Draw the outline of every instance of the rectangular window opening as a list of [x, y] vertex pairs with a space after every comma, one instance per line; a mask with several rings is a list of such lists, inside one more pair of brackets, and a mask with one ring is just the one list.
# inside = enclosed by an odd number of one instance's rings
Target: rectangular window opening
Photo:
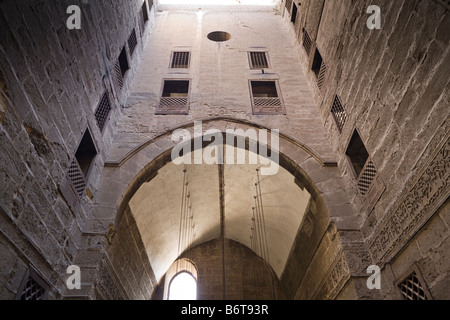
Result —
[[346, 154], [349, 158], [352, 165], [355, 171], [357, 177], [359, 177], [369, 157], [369, 155], [365, 146], [357, 131], [358, 130], [354, 130], [352, 137], [346, 151]]
[[144, 21], [144, 25], [149, 19], [148, 10], [147, 1], [148, 0], [145, 0], [142, 6], [142, 13]]
[[88, 129], [87, 129], [84, 134], [79, 146], [76, 152], [75, 157], [84, 176], [86, 178], [94, 158], [97, 154], [97, 151], [90, 133]]
[[253, 114], [269, 115], [280, 114], [285, 114], [285, 109], [279, 94], [278, 86], [277, 81], [250, 80], [250, 86], [252, 98], [252, 104]]
[[189, 81], [171, 80], [165, 80], [164, 85], [162, 97], [171, 97], [175, 98], [186, 97], [188, 96], [189, 88]]
[[303, 30], [303, 46], [308, 56], [310, 55], [310, 53], [312, 45], [312, 41], [306, 29], [304, 27]]
[[131, 55], [132, 55], [137, 45], [137, 38], [136, 33], [134, 28], [131, 34], [128, 39], [128, 43], [130, 54]]
[[184, 52], [173, 52], [172, 55], [171, 68], [189, 68], [190, 62], [190, 52], [182, 51]]
[[250, 69], [260, 69], [269, 68], [267, 56], [267, 52], [250, 52], [249, 54], [250, 60], [249, 58], [250, 64]]
[[291, 18], [291, 22], [295, 25], [297, 17], [297, 6], [294, 2], [293, 4]]
[[320, 52], [316, 48], [314, 56], [313, 63], [311, 69], [318, 78], [320, 70], [320, 69], [322, 65], [323, 60], [321, 54], [320, 56]]
[[17, 297], [16, 295], [16, 300], [29, 300], [27, 301], [36, 300], [46, 300], [48, 292], [50, 287], [46, 281], [30, 266], [28, 271], [23, 279]]
[[123, 79], [123, 76], [124, 78], [125, 74], [129, 68], [129, 65], [127, 56], [126, 52], [125, 47], [123, 47], [119, 56], [118, 60], [120, 68], [120, 71]]
[[251, 81], [251, 85], [252, 89], [253, 97], [278, 97], [275, 81]]
[[314, 73], [316, 76], [317, 82], [319, 89], [322, 89], [323, 84], [325, 79], [326, 65], [322, 58], [322, 57], [320, 53], [317, 48], [316, 48], [312, 66], [311, 69]]
[[162, 91], [160, 102], [157, 107], [156, 114], [188, 114], [188, 108], [189, 92], [190, 80], [165, 80]]
[[119, 93], [121, 89], [122, 90], [124, 82], [124, 78], [125, 74], [129, 68], [129, 67], [125, 46], [122, 49], [118, 59], [117, 59], [115, 64], [114, 67], [114, 82], [117, 90]]
[[77, 194], [81, 197], [84, 193], [87, 184], [86, 180], [90, 169], [94, 159], [97, 153], [92, 137], [88, 129], [86, 129], [82, 139], [73, 159], [70, 165], [67, 173], [68, 179], [71, 183]]
[[143, 35], [145, 29], [145, 25], [146, 23], [149, 19], [148, 11], [147, 0], [144, 0], [144, 3], [142, 4], [141, 11], [140, 20], [140, 34]]

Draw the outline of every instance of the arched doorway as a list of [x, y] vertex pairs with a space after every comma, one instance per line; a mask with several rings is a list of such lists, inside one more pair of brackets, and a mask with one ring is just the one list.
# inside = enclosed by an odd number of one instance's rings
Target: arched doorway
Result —
[[[340, 174], [334, 165], [330, 165], [305, 146], [281, 134], [279, 153], [280, 176], [265, 178], [259, 182], [263, 190], [253, 192], [257, 168], [247, 164], [240, 168], [232, 166], [228, 174], [230, 178], [226, 179], [227, 169], [220, 166], [181, 168], [171, 163], [171, 152], [174, 145], [166, 134], [146, 143], [132, 151], [115, 164], [110, 163], [108, 169], [112, 172], [118, 170], [129, 177], [127, 186], [123, 185], [114, 226], [120, 231], [124, 214], [137, 228], [141, 244], [141, 251], [145, 250], [150, 263], [152, 293], [172, 262], [181, 255], [175, 250], [177, 234], [168, 229], [176, 230], [176, 219], [179, 215], [179, 210], [171, 208], [172, 215], [160, 211], [180, 201], [182, 184], [180, 172], [193, 170], [192, 179], [202, 176], [197, 183], [192, 182], [198, 192], [197, 203], [203, 203], [204, 212], [200, 215], [199, 224], [203, 224], [203, 230], [195, 245], [199, 245], [212, 239], [233, 240], [253, 250], [250, 230], [252, 206], [247, 207], [246, 214], [240, 213], [233, 215], [246, 200], [240, 199], [262, 196], [263, 203], [272, 204], [278, 200], [278, 204], [297, 208], [291, 216], [297, 218], [296, 222], [282, 217], [288, 210], [265, 211], [270, 218], [265, 226], [281, 240], [266, 242], [270, 253], [264, 257], [260, 243], [256, 253], [265, 259], [269, 257], [268, 263], [274, 271], [287, 299], [335, 298], [349, 282], [350, 271], [337, 229], [354, 221], [343, 192], [335, 185]], [[217, 214], [207, 214], [212, 198], [217, 199]], [[208, 124], [226, 127], [228, 123], [221, 119]], [[145, 213], [150, 204], [162, 202], [160, 207]], [[158, 193], [158, 188], [174, 194], [167, 197]], [[231, 208], [229, 215], [220, 213], [224, 204], [226, 208]], [[204, 149], [208, 144], [195, 144], [193, 140], [191, 145]], [[246, 123], [239, 123], [244, 130], [253, 127]], [[300, 205], [294, 201], [302, 194], [303, 198]], [[249, 139], [243, 149], [249, 151]], [[165, 151], [154, 152], [162, 146]], [[264, 205], [264, 209], [277, 205]], [[248, 240], [243, 239], [244, 229]], [[279, 191], [269, 190], [278, 186]], [[222, 273], [224, 284], [227, 276]], [[207, 178], [209, 172], [215, 178]], [[231, 197], [227, 204], [227, 193]], [[226, 129], [219, 130], [225, 135]], [[250, 224], [245, 226], [244, 219]], [[249, 183], [237, 183], [245, 180]]]

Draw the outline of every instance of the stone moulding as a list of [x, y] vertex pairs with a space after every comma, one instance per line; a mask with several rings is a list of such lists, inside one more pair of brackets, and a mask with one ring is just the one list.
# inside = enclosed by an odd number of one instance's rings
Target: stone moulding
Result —
[[373, 238], [369, 240], [369, 246], [373, 256], [380, 266], [391, 261], [401, 249], [422, 227], [432, 216], [448, 197], [450, 193], [449, 182], [450, 160], [449, 162], [450, 150], [450, 131], [447, 131], [444, 137], [436, 148], [436, 150], [422, 168], [409, 190], [395, 208], [388, 213], [384, 223], [380, 224], [373, 234]]
[[[186, 129], [194, 126], [194, 122], [192, 120], [191, 122], [175, 127], [135, 147], [120, 159], [116, 161], [105, 161], [105, 167], [120, 167], [127, 161], [144, 148], [169, 135], [174, 131], [178, 129]], [[309, 154], [321, 165], [327, 167], [335, 167], [338, 165], [335, 161], [322, 158], [316, 151], [286, 134], [280, 132], [279, 135], [280, 139], [284, 140], [293, 144]], [[227, 122], [234, 123], [259, 129], [265, 129], [270, 131], [270, 128], [249, 121], [227, 117], [212, 117], [214, 118], [198, 119], [204, 123], [217, 122], [223, 121]]]
[[326, 275], [321, 282], [318, 288], [314, 294], [314, 299], [319, 300], [330, 300], [335, 299], [344, 286], [346, 282], [350, 279], [350, 271], [348, 266], [347, 261], [342, 248], [341, 248], [334, 259], [333, 263], [328, 270]]

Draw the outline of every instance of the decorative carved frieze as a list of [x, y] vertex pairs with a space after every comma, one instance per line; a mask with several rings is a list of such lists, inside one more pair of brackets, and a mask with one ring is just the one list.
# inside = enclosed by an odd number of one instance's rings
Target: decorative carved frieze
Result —
[[429, 162], [424, 165], [424, 167], [413, 185], [396, 207], [388, 213], [384, 222], [377, 227], [373, 237], [370, 241], [370, 246], [373, 256], [380, 264], [389, 262], [416, 232], [420, 229], [439, 207], [448, 197], [450, 192], [449, 186], [450, 150], [449, 135], [448, 132]]
[[368, 276], [366, 271], [368, 266], [372, 265], [372, 259], [368, 250], [366, 249], [363, 243], [359, 245], [354, 245], [348, 248], [344, 248], [345, 256], [347, 260], [347, 264], [350, 272], [352, 276]]
[[113, 270], [108, 258], [105, 255], [104, 258], [101, 260], [99, 269], [97, 273], [96, 289], [102, 297], [103, 299], [108, 300], [123, 300], [125, 295], [124, 294], [117, 284], [118, 280]]

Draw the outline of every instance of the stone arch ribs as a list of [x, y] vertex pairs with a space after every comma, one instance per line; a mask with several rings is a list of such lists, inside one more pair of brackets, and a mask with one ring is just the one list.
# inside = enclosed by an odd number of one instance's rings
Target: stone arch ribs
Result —
[[[358, 228], [358, 224], [353, 213], [346, 195], [341, 187], [340, 174], [335, 162], [330, 159], [324, 158], [306, 145], [280, 132], [280, 142], [279, 147], [280, 165], [294, 176], [298, 185], [308, 191], [317, 210], [322, 212], [329, 222], [321, 241], [338, 244], [333, 249], [335, 253], [331, 260], [323, 277], [333, 279], [331, 283], [323, 280], [322, 284], [318, 284], [311, 297], [320, 298], [334, 298], [348, 281], [352, 272], [360, 273], [365, 263], [358, 258], [363, 256], [370, 260], [370, 256], [360, 254], [367, 251], [362, 245], [352, 245], [363, 243]], [[171, 150], [177, 144], [171, 141], [172, 130], [165, 133], [138, 146], [126, 154], [106, 163], [97, 193], [94, 198], [95, 204], [90, 220], [90, 232], [106, 232], [111, 223], [118, 227], [123, 213], [127, 208], [130, 200], [142, 184], [151, 180], [157, 175], [158, 170], [171, 161]], [[219, 117], [203, 120], [203, 132], [211, 128], [217, 129], [223, 133], [229, 128], [246, 130], [250, 128], [257, 129], [270, 129], [247, 121]], [[191, 123], [173, 129], [184, 128], [188, 130], [193, 130], [193, 124]], [[308, 269], [304, 270], [305, 274], [316, 268], [311, 264]], [[353, 266], [348, 266], [347, 259], [351, 256]], [[99, 251], [98, 262], [102, 260], [102, 253]], [[297, 293], [290, 298], [298, 297], [305, 298]], [[325, 289], [321, 287], [325, 284], [332, 287]], [[352, 254], [355, 250], [359, 254]], [[295, 255], [292, 251], [290, 256]]]
[[[191, 122], [169, 129], [165, 132], [137, 146], [117, 160], [110, 160], [105, 162], [105, 167], [119, 167], [121, 166], [132, 157], [146, 147], [158, 141], [166, 136], [170, 136], [172, 132], [178, 129], [187, 129], [193, 127], [193, 122]], [[306, 152], [323, 166], [337, 166], [336, 160], [324, 157], [304, 143], [300, 142], [294, 138], [280, 131], [280, 138], [287, 142], [291, 143]], [[224, 121], [228, 123], [234, 123], [241, 126], [245, 126], [245, 128], [263, 129], [270, 130], [271, 128], [250, 121], [228, 117], [212, 117], [214, 118], [197, 119], [204, 124], [209, 124]], [[209, 127], [215, 128], [213, 124]]]
[[[142, 183], [149, 181], [157, 174], [157, 168], [161, 168], [164, 164], [170, 161], [170, 150], [177, 144], [171, 141], [171, 133], [177, 129], [185, 129], [190, 130], [193, 137], [193, 121], [168, 130], [164, 133], [139, 145], [116, 160], [105, 161], [105, 170], [96, 197], [97, 208], [103, 212], [111, 207], [111, 200], [120, 201], [113, 204], [117, 210], [116, 223], [120, 220], [120, 216], [129, 200]], [[340, 173], [334, 160], [328, 157], [323, 156], [305, 144], [280, 131], [280, 165], [293, 174], [307, 189], [310, 193], [318, 195], [323, 194], [328, 196], [324, 198], [329, 207], [331, 216], [336, 212], [336, 223], [346, 229], [354, 229], [357, 225], [348, 202], [339, 182], [340, 178]], [[268, 127], [245, 120], [226, 117], [215, 117], [201, 120], [203, 124], [203, 131], [213, 128], [219, 130], [223, 133], [228, 129], [262, 129], [271, 130]], [[110, 217], [114, 216], [116, 211], [110, 212]]]

